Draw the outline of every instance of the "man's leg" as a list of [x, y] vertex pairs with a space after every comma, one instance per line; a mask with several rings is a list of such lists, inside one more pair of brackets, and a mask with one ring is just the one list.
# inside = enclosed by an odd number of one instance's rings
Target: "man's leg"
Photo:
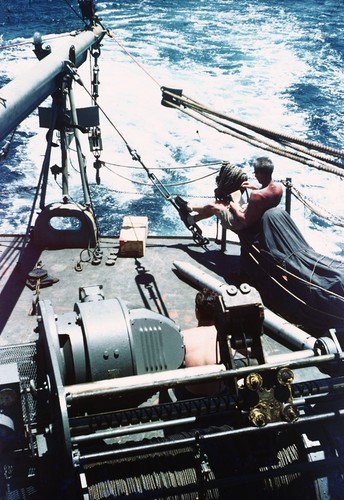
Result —
[[[228, 225], [228, 220], [232, 219], [232, 215], [224, 204], [220, 203], [213, 202], [206, 205], [200, 206], [196, 205], [192, 205], [181, 198], [178, 195], [175, 199], [176, 204], [180, 207], [185, 214], [185, 221], [188, 225], [192, 225], [202, 220], [215, 216], [223, 220], [223, 213], [227, 214], [225, 218]], [[196, 212], [196, 215], [191, 215], [192, 212]]]
[[192, 211], [196, 212], [196, 214], [194, 217], [195, 222], [215, 216], [219, 215], [220, 211], [219, 204], [213, 203], [212, 203], [202, 206], [191, 206]]

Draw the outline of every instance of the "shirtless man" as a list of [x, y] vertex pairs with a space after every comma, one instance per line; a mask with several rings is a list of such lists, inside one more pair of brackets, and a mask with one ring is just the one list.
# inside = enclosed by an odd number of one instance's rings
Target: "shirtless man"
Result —
[[[217, 331], [214, 325], [215, 319], [215, 308], [218, 295], [214, 292], [205, 288], [200, 292], [197, 293], [195, 301], [195, 315], [199, 326], [182, 331], [185, 348], [185, 367], [210, 365], [219, 363], [220, 359], [219, 349], [219, 345], [217, 341]], [[222, 392], [225, 388], [224, 384], [220, 381], [211, 382], [187, 386], [186, 389], [192, 395], [210, 395]]]
[[261, 157], [256, 159], [253, 165], [256, 179], [261, 184], [261, 188], [259, 189], [248, 181], [244, 181], [241, 185], [241, 189], [251, 189], [252, 191], [247, 205], [241, 205], [232, 201], [227, 205], [218, 202], [214, 202], [203, 206], [195, 206], [187, 204], [183, 207], [190, 212], [196, 212], [196, 215], [189, 215], [187, 221], [190, 226], [199, 221], [215, 215], [220, 219], [223, 226], [228, 229], [238, 232], [251, 226], [260, 220], [265, 211], [276, 206], [280, 203], [283, 193], [282, 186], [273, 182], [272, 177], [274, 166], [271, 160], [266, 157]]
[[[219, 345], [217, 341], [217, 331], [214, 324], [216, 311], [217, 294], [209, 289], [205, 288], [196, 294], [195, 303], [195, 313], [198, 324], [198, 326], [182, 331], [182, 333], [185, 349], [185, 355], [184, 366], [188, 367], [201, 366], [220, 363]], [[159, 394], [159, 402], [163, 403], [180, 400], [185, 400], [210, 395], [218, 394], [224, 391], [226, 388], [222, 381], [217, 381], [213, 382], [204, 382], [201, 384], [193, 384], [185, 386], [180, 385], [172, 389], [162, 389]]]
[[[186, 330], [182, 330], [182, 334], [185, 348], [185, 352], [184, 367], [190, 367], [220, 364], [220, 351], [217, 330], [215, 326], [216, 304], [219, 296], [208, 288], [204, 288], [196, 294], [195, 303], [195, 313], [198, 324], [194, 327]], [[221, 380], [212, 382], [205, 382], [198, 384], [192, 384], [185, 386], [179, 385], [172, 389], [164, 389], [160, 391], [159, 398], [159, 402], [163, 403], [180, 400], [185, 400], [200, 397], [214, 395], [223, 393], [228, 390], [224, 383]], [[237, 359], [244, 357], [233, 350], [232, 354]]]

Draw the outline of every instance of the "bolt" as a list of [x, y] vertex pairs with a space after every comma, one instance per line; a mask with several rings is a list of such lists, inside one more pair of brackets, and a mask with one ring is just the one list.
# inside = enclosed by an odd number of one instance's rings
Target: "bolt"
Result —
[[292, 383], [294, 379], [294, 375], [292, 371], [288, 368], [284, 368], [280, 369], [277, 375], [277, 378], [280, 384], [285, 385], [291, 384]]
[[255, 408], [250, 413], [249, 418], [252, 423], [257, 427], [262, 427], [266, 425], [267, 421], [266, 416], [262, 411]]
[[299, 415], [297, 408], [292, 405], [289, 404], [285, 406], [285, 407], [283, 410], [283, 415], [286, 421], [291, 422], [295, 421], [298, 419]]
[[253, 391], [255, 391], [259, 390], [262, 386], [263, 381], [261, 375], [258, 373], [252, 373], [246, 377], [246, 383], [249, 389]]

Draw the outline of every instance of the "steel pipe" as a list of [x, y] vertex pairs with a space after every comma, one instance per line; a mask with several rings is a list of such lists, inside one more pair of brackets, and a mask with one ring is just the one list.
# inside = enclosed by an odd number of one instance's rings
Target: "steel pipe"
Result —
[[[294, 325], [288, 322], [268, 309], [264, 307], [264, 318], [263, 325], [281, 339], [287, 341], [299, 349], [313, 349], [317, 339], [313, 337]], [[189, 281], [199, 288], [207, 287], [220, 295], [225, 295], [230, 287], [229, 285], [203, 271], [192, 264], [182, 261], [174, 261], [173, 264], [178, 272]]]
[[250, 366], [238, 369], [225, 370], [224, 365], [211, 365], [199, 367], [193, 367], [151, 374], [98, 381], [90, 383], [86, 383], [69, 386], [65, 386], [65, 394], [67, 403], [71, 405], [76, 401], [120, 395], [151, 390], [155, 392], [162, 387], [173, 387], [179, 385], [202, 383], [208, 381], [233, 379], [234, 378], [244, 378], [252, 372], [262, 372], [282, 368], [287, 366], [291, 369], [302, 368], [321, 365], [331, 362], [342, 362], [344, 359], [344, 353], [339, 354], [332, 354], [307, 358], [297, 359], [287, 363], [284, 361], [272, 364], [264, 364], [256, 366]]
[[294, 325], [290, 323], [270, 310], [266, 308], [264, 310], [264, 320], [263, 325], [273, 333], [281, 340], [286, 341], [298, 348], [298, 349], [313, 350], [315, 343], [317, 339]]
[[[120, 458], [127, 456], [139, 455], [153, 453], [190, 446], [195, 446], [195, 437], [188, 437], [165, 442], [139, 445], [122, 449], [103, 450], [97, 453], [80, 454], [77, 458], [77, 462], [83, 464], [90, 463], [101, 459], [102, 461]], [[303, 417], [291, 424], [288, 422], [281, 422], [271, 423], [263, 427], [249, 427], [241, 429], [234, 429], [208, 434], [202, 435], [202, 441], [221, 439], [264, 432], [270, 432], [284, 429], [292, 425], [293, 427], [302, 425], [331, 422], [344, 418], [344, 408], [336, 411]]]

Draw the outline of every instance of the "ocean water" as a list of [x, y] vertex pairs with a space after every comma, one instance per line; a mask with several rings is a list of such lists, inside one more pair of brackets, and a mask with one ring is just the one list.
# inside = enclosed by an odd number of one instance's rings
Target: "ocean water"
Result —
[[[101, 184], [97, 185], [92, 154], [87, 154], [87, 171], [93, 203], [102, 234], [116, 234], [125, 215], [148, 215], [150, 234], [188, 234], [174, 208], [151, 182], [147, 172], [153, 173], [170, 195], [179, 194], [192, 202], [203, 203], [213, 199], [216, 173], [223, 160], [241, 165], [252, 179], [252, 161], [258, 156], [269, 155], [275, 164], [274, 180], [290, 177], [296, 188], [344, 223], [343, 182], [341, 178], [258, 149], [204, 125], [178, 111], [161, 106], [161, 86], [183, 89], [185, 94], [210, 108], [269, 129], [343, 150], [344, 138], [344, 0], [248, 0], [239, 2], [232, 0], [132, 0], [97, 2], [97, 12], [103, 25], [114, 34], [104, 38], [99, 59], [101, 122], [103, 149], [101, 156], [104, 165], [100, 171]], [[2, 86], [36, 62], [30, 41], [37, 30], [49, 44], [49, 34], [56, 35], [83, 27], [76, 0], [0, 0], [0, 98]], [[8, 157], [0, 163], [0, 233], [23, 233], [26, 229], [45, 150], [45, 130], [39, 130], [37, 113], [33, 113], [15, 132]], [[302, 232], [315, 249], [327, 255], [344, 258], [343, 227], [313, 214], [298, 201], [292, 200], [292, 214]], [[82, 201], [76, 157], [71, 157], [70, 180], [70, 197], [76, 201]], [[61, 201], [60, 180], [50, 176], [47, 202]], [[89, 95], [79, 88], [77, 97], [81, 105], [90, 105]], [[139, 154], [146, 169], [131, 159], [127, 145]], [[86, 63], [79, 72], [86, 86], [91, 66]], [[204, 230], [213, 228], [216, 221], [206, 221]], [[57, 151], [50, 164], [60, 164]]]

